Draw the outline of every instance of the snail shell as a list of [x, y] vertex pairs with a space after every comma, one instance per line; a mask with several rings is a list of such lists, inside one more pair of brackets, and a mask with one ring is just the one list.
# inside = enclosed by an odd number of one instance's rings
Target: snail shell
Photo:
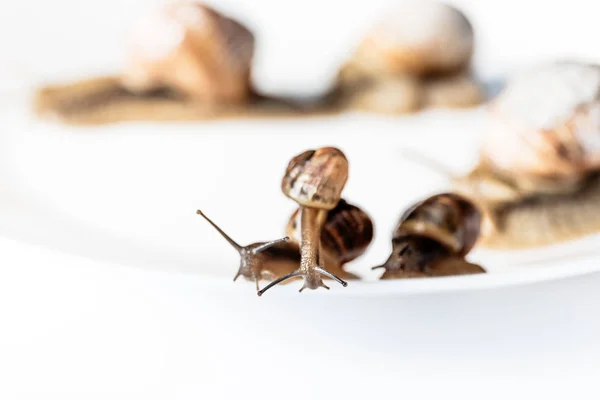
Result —
[[466, 255], [473, 247], [478, 239], [481, 221], [481, 216], [480, 212], [473, 203], [460, 195], [449, 193], [445, 193], [430, 197], [406, 210], [400, 219], [393, 236], [394, 240], [409, 236], [421, 236], [429, 238], [443, 245], [453, 253], [462, 256]]
[[337, 80], [336, 93], [342, 106], [385, 114], [396, 114], [413, 112], [425, 107], [469, 107], [480, 103], [484, 97], [482, 89], [469, 75], [469, 66], [473, 52], [474, 35], [472, 26], [464, 14], [451, 6], [433, 1], [403, 3], [395, 10], [388, 12], [385, 18], [370, 30], [351, 58], [340, 70]]
[[200, 3], [183, 1], [166, 5], [139, 19], [134, 26], [129, 43], [129, 56], [122, 82], [128, 89], [142, 92], [166, 86], [186, 95], [209, 102], [242, 102], [249, 98], [251, 93], [249, 81], [250, 71], [254, 50], [254, 38], [251, 32], [241, 24]]
[[[374, 227], [371, 218], [362, 210], [358, 207], [348, 203], [342, 198], [335, 208], [327, 212], [320, 234], [320, 242], [326, 269], [330, 270], [333, 274], [343, 275], [342, 278], [350, 279], [349, 274], [340, 272], [343, 265], [354, 260], [364, 254], [373, 239]], [[296, 210], [291, 216], [286, 229], [286, 234], [294, 241], [299, 243], [301, 239], [300, 234], [300, 210]]]
[[348, 162], [344, 154], [339, 149], [332, 147], [325, 147], [315, 150], [308, 150], [294, 157], [290, 162], [283, 177], [281, 187], [284, 194], [298, 203], [302, 206], [320, 209], [330, 210], [334, 208], [341, 198], [341, 194], [348, 177]]
[[403, 213], [393, 235], [392, 241], [393, 251], [385, 263], [377, 268], [386, 269], [380, 279], [385, 279], [468, 274], [485, 272], [480, 266], [467, 262], [464, 258], [469, 251], [473, 248], [479, 236], [481, 215], [477, 207], [467, 199], [456, 194], [446, 193], [433, 196], [412, 206]]
[[386, 17], [369, 32], [364, 40], [358, 47], [353, 62], [362, 69], [373, 73], [422, 75], [441, 74], [449, 74], [465, 69], [470, 63], [474, 45], [474, 32], [471, 24], [464, 14], [451, 6], [434, 1], [416, 1], [403, 3], [395, 10], [387, 13]]
[[489, 128], [485, 135], [481, 150], [481, 158], [498, 172], [533, 180], [553, 180], [558, 184], [576, 181], [588, 172], [597, 170], [600, 165], [600, 66], [564, 62], [545, 65], [528, 71], [508, 84], [504, 91], [491, 103], [489, 114]]

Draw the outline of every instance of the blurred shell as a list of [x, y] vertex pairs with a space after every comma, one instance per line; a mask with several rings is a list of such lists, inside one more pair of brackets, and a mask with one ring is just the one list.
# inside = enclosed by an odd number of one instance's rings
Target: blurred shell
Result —
[[315, 150], [310, 150], [302, 153], [292, 159], [289, 164], [282, 180], [282, 192], [287, 196], [303, 206], [329, 210], [335, 208], [341, 198], [341, 194], [348, 177], [348, 162], [345, 156], [338, 148], [326, 147]]
[[179, 2], [167, 5], [141, 17], [134, 26], [129, 42], [129, 57], [123, 77], [124, 84], [133, 91], [145, 91], [164, 86], [174, 89], [189, 96], [211, 102], [231, 101], [236, 102], [245, 100], [250, 94], [249, 81], [250, 71], [254, 50], [254, 38], [251, 32], [239, 23], [220, 14], [211, 8], [195, 2]]
[[572, 181], [577, 179], [588, 171], [598, 169], [600, 162], [600, 66], [564, 62], [540, 66], [529, 71], [514, 79], [490, 105], [488, 121], [489, 125], [484, 138], [481, 150], [482, 161], [509, 175], [535, 178]]
[[451, 73], [465, 68], [469, 63], [473, 52], [474, 36], [472, 25], [463, 13], [453, 7], [433, 1], [412, 1], [401, 5], [395, 10], [388, 12], [385, 18], [371, 30], [359, 46], [352, 62], [369, 71], [392, 74], [405, 73], [421, 75], [426, 74]]
[[429, 238], [442, 244], [457, 255], [464, 256], [473, 248], [480, 234], [481, 220], [481, 214], [479, 210], [472, 202], [457, 194], [445, 193], [430, 197], [423, 201], [412, 206], [402, 215], [393, 235], [393, 240], [397, 240], [411, 236], [420, 236]]
[[[350, 204], [342, 199], [334, 209], [328, 211], [326, 219], [321, 231], [321, 244], [326, 257], [340, 266], [355, 259], [362, 255], [366, 250], [370, 244], [373, 238], [374, 229], [372, 220], [365, 212], [358, 207]], [[301, 239], [300, 224], [300, 210], [298, 209], [292, 214], [285, 232], [294, 241], [299, 243]]]

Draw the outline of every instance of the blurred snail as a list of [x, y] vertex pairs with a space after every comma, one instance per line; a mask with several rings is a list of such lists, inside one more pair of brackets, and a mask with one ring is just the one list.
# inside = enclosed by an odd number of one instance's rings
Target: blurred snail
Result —
[[287, 237], [267, 242], [261, 242], [255, 243], [245, 246], [241, 246], [230, 237], [217, 225], [200, 210], [196, 213], [201, 216], [216, 229], [240, 255], [240, 266], [234, 278], [234, 282], [241, 276], [256, 283], [256, 289], [259, 290], [259, 281], [262, 279], [272, 280], [285, 275], [297, 269], [300, 263], [300, 252], [297, 243], [289, 242]]
[[451, 179], [453, 191], [463, 194], [477, 203], [483, 214], [481, 246], [495, 248], [529, 248], [549, 245], [578, 238], [600, 231], [600, 106], [600, 66], [571, 62], [554, 62], [532, 68], [508, 82], [505, 88], [488, 106], [485, 131], [482, 137], [478, 164], [464, 176], [449, 172], [449, 168], [435, 161], [422, 158], [418, 162], [428, 164]]
[[479, 211], [473, 203], [460, 195], [449, 193], [435, 195], [414, 205], [404, 212], [393, 234], [392, 243], [392, 252], [385, 263], [372, 269], [386, 269], [380, 279], [390, 279], [457, 275], [481, 273], [486, 271], [479, 266], [466, 261], [465, 257], [474, 246], [479, 236], [481, 216]]
[[348, 286], [346, 282], [326, 270], [319, 257], [319, 251], [322, 226], [325, 222], [328, 211], [335, 209], [341, 199], [341, 194], [348, 177], [348, 162], [345, 156], [339, 149], [331, 147], [326, 147], [315, 150], [308, 150], [296, 156], [290, 161], [283, 178], [281, 187], [284, 194], [299, 204], [300, 232], [301, 237], [300, 242], [301, 261], [299, 269], [272, 282], [258, 292], [259, 296], [272, 287], [288, 279], [301, 276], [305, 279], [300, 291], [322, 287], [329, 289], [322, 281], [322, 277], [327, 277], [336, 281], [344, 286]]
[[[330, 272], [341, 278], [346, 280], [359, 279], [359, 277], [346, 271], [342, 268], [346, 263], [350, 262], [363, 255], [373, 239], [374, 228], [371, 218], [362, 210], [358, 207], [348, 203], [342, 198], [335, 208], [327, 212], [326, 219], [322, 227], [320, 238], [321, 245], [320, 254], [323, 259], [322, 265]], [[300, 221], [300, 210], [298, 209], [292, 215], [287, 226], [286, 233], [296, 244], [301, 242]]]
[[400, 113], [411, 112], [426, 107], [466, 107], [478, 104], [483, 100], [482, 88], [470, 77], [469, 68], [474, 46], [474, 34], [472, 25], [462, 12], [446, 4], [428, 0], [405, 2], [374, 26], [358, 46], [353, 56], [341, 69], [338, 77], [337, 90], [340, 101], [349, 107], [382, 113]]
[[454, 180], [454, 189], [475, 198], [485, 210], [488, 220], [487, 233], [483, 243], [487, 246], [504, 248], [541, 246], [579, 237], [600, 231], [600, 66], [569, 62], [556, 62], [534, 68], [515, 78], [489, 106], [488, 125], [481, 148], [479, 164], [467, 175]]
[[35, 108], [39, 115], [57, 117], [64, 122], [76, 124], [100, 124], [136, 120], [185, 120], [208, 119], [242, 116], [260, 116], [294, 114], [304, 112], [301, 107], [282, 99], [273, 98], [257, 94], [250, 83], [251, 67], [254, 53], [255, 41], [253, 34], [241, 24], [200, 3], [185, 0], [167, 4], [140, 17], [134, 25], [130, 36], [125, 68], [120, 76], [97, 78], [66, 85], [42, 88], [36, 95]]

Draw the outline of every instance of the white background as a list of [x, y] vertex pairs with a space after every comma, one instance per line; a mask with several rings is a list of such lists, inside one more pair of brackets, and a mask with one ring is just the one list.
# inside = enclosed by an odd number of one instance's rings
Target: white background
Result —
[[[600, 276], [595, 274], [559, 281], [485, 291], [394, 297], [339, 297], [321, 293], [307, 296], [274, 295], [258, 300], [248, 288], [218, 289], [188, 275], [117, 266], [35, 247], [4, 237], [0, 239], [0, 398], [120, 399], [321, 398], [463, 398], [475, 395], [493, 398], [541, 398], [596, 398], [600, 357], [598, 312]], [[4, 105], [34, 82], [118, 71], [122, 56], [122, 38], [134, 15], [156, 1], [3, 1], [0, 10], [0, 67]], [[324, 91], [339, 63], [370, 24], [392, 1], [367, 2], [234, 0], [211, 3], [253, 27], [259, 43], [254, 80], [265, 91]], [[599, 61], [597, 7], [588, 1], [550, 2], [524, 1], [457, 1], [471, 18], [479, 35], [475, 65], [482, 78], [493, 78], [539, 61], [570, 56]]]

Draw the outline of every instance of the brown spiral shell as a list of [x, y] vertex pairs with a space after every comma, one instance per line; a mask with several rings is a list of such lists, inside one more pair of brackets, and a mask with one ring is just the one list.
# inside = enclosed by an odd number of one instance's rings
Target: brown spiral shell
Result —
[[[362, 256], [372, 241], [374, 233], [374, 227], [371, 218], [362, 210], [358, 207], [348, 203], [342, 198], [336, 207], [328, 212], [324, 223], [321, 230], [320, 240], [326, 259], [340, 266]], [[286, 233], [293, 241], [300, 242], [300, 210], [298, 209], [292, 214], [286, 229]]]
[[397, 10], [390, 10], [386, 15], [367, 35], [358, 48], [351, 63], [363, 70], [379, 74], [408, 74], [417, 75], [454, 73], [468, 66], [473, 52], [474, 36], [472, 25], [463, 13], [448, 5], [434, 1], [420, 1], [418, 2], [406, 2], [398, 6]]
[[179, 1], [162, 7], [140, 18], [134, 26], [130, 39], [129, 54], [125, 71], [122, 79], [125, 86], [134, 91], [148, 91], [156, 88], [167, 87], [194, 98], [209, 102], [238, 102], [246, 100], [250, 95], [249, 75], [254, 51], [254, 38], [251, 32], [241, 24], [200, 3], [188, 1]]
[[341, 198], [341, 194], [348, 177], [348, 162], [344, 154], [339, 149], [332, 147], [326, 147], [315, 150], [308, 150], [293, 158], [290, 162], [283, 177], [281, 187], [284, 194], [303, 206], [320, 209], [330, 210], [335, 208]]
[[473, 203], [460, 195], [451, 193], [443, 193], [431, 197], [412, 206], [402, 215], [393, 235], [393, 241], [410, 236], [426, 237], [441, 244], [458, 256], [464, 256], [473, 248], [479, 236], [481, 220], [481, 213]]
[[600, 66], [568, 62], [556, 62], [534, 68], [513, 79], [489, 107], [488, 125], [481, 149], [481, 159], [498, 173], [513, 177], [517, 186], [523, 181], [534, 192], [536, 186], [542, 186], [549, 181], [556, 185], [570, 186], [591, 171], [596, 171], [600, 166]]

